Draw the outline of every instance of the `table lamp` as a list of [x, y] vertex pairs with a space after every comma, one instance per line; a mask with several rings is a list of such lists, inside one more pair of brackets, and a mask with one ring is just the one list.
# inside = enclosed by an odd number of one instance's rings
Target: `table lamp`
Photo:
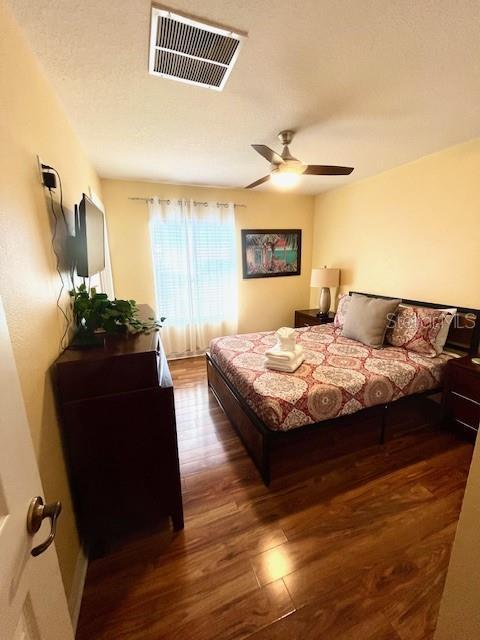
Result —
[[319, 301], [319, 311], [317, 314], [318, 317], [327, 316], [329, 312], [331, 301], [330, 288], [339, 286], [339, 281], [340, 269], [330, 268], [325, 267], [318, 269], [312, 269], [310, 286], [313, 288], [320, 288]]

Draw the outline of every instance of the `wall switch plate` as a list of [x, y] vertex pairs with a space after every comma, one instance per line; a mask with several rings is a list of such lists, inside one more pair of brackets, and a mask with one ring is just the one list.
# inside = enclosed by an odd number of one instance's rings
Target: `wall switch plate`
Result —
[[42, 161], [39, 155], [37, 153], [36, 157], [37, 161], [38, 172], [41, 184], [44, 185], [43, 176]]

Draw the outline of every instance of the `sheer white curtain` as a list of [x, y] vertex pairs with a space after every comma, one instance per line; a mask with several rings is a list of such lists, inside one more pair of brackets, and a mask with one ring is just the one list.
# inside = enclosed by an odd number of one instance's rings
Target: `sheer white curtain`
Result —
[[158, 315], [167, 317], [161, 332], [166, 355], [171, 358], [200, 354], [205, 352], [212, 338], [233, 333], [237, 331], [237, 292], [236, 255], [234, 206], [232, 202], [225, 206], [220, 206], [216, 203], [199, 203], [191, 201], [165, 201], [154, 197], [150, 203], [150, 228]]

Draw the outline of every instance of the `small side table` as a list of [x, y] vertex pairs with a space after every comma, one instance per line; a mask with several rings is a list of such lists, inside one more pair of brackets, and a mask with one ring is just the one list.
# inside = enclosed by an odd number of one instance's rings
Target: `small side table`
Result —
[[443, 392], [443, 404], [446, 414], [447, 420], [465, 433], [476, 438], [480, 421], [480, 365], [473, 364], [470, 356], [460, 357], [448, 361]]
[[323, 324], [332, 323], [335, 317], [335, 313], [329, 312], [328, 316], [317, 316], [319, 309], [308, 309], [304, 310], [295, 310], [295, 328], [301, 328], [309, 326], [321, 325]]

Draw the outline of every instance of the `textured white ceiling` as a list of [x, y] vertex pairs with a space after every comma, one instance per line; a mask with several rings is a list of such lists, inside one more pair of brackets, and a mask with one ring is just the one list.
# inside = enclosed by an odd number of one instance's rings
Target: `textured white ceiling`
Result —
[[316, 193], [381, 171], [480, 134], [480, 4], [479, 0], [213, 0], [170, 0], [170, 8], [248, 32], [248, 38], [223, 93], [150, 76], [147, 71], [150, 10], [149, 0], [8, 0], [101, 176], [239, 187], [268, 173], [268, 164], [248, 146], [259, 142], [277, 148], [276, 132], [284, 128], [295, 128], [298, 132], [290, 150], [304, 162], [349, 165], [356, 167], [351, 177], [303, 177], [298, 192]]

